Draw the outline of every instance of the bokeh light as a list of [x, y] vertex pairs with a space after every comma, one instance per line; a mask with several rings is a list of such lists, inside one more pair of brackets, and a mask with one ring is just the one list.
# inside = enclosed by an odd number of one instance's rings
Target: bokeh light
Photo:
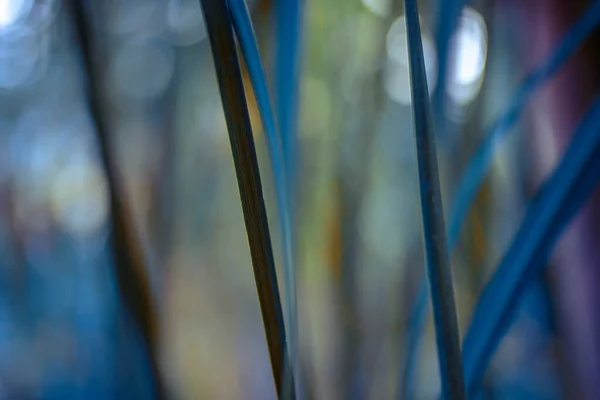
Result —
[[0, 31], [7, 29], [13, 26], [18, 20], [24, 16], [30, 11], [33, 4], [33, 0], [0, 0]]
[[450, 98], [460, 104], [466, 104], [472, 101], [478, 95], [483, 80], [487, 55], [487, 31], [485, 22], [483, 18], [477, 11], [467, 6], [463, 11], [457, 29], [451, 40], [451, 46], [449, 60], [449, 69], [446, 90]]
[[[406, 22], [403, 16], [395, 20], [387, 34], [386, 46], [387, 50], [387, 60], [385, 74], [385, 88], [391, 99], [401, 104], [407, 105], [411, 104], [410, 79], [410, 75], [408, 59], [408, 47], [406, 31]], [[435, 89], [437, 84], [437, 53], [434, 46], [432, 37], [427, 32], [423, 25], [421, 25], [422, 33], [422, 42], [428, 85], [428, 89], [431, 95]]]

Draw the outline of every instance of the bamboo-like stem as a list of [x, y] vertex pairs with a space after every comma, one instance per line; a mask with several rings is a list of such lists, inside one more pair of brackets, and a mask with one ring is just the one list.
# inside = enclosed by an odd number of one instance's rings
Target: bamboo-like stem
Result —
[[160, 372], [158, 359], [159, 331], [158, 313], [153, 297], [144, 254], [135, 230], [132, 214], [128, 209], [117, 169], [117, 163], [112, 153], [107, 124], [101, 108], [101, 93], [98, 83], [101, 79], [93, 54], [91, 18], [82, 0], [71, 0], [69, 4], [78, 43], [80, 47], [83, 67], [86, 78], [86, 92], [89, 109], [99, 143], [101, 160], [103, 165], [108, 187], [112, 233], [110, 237], [114, 251], [116, 272], [120, 293], [125, 304], [141, 332], [149, 356], [153, 381], [157, 398], [161, 399], [165, 398], [164, 387]]
[[[593, 2], [566, 34], [560, 42], [546, 59], [526, 75], [519, 88], [512, 97], [505, 111], [490, 126], [485, 135], [484, 139], [470, 159], [461, 176], [451, 210], [448, 227], [448, 247], [451, 251], [456, 247], [464, 221], [485, 178], [487, 172], [491, 164], [497, 143], [505, 139], [524, 111], [529, 101], [548, 79], [555, 75], [582, 45], [585, 41], [594, 31], [600, 23], [600, 2]], [[426, 282], [423, 282], [419, 290], [420, 294], [411, 313], [414, 319], [422, 324], [427, 320], [424, 314], [428, 313], [426, 290]], [[424, 330], [424, 326], [413, 326], [411, 335], [417, 335]], [[408, 368], [414, 368], [412, 360], [408, 360]], [[417, 343], [416, 338], [410, 338], [411, 343]]]
[[284, 380], [284, 372], [291, 371], [290, 361], [288, 355], [285, 330], [273, 254], [256, 153], [235, 41], [230, 13], [226, 0], [200, 0], [210, 42], [230, 140], [254, 272], [257, 289], [270, 356], [276, 390], [279, 398], [295, 399], [293, 378]]
[[466, 399], [462, 363], [461, 349], [449, 256], [446, 240], [446, 233], [440, 188], [434, 128], [430, 108], [417, 4], [415, 0], [405, 0], [405, 7], [411, 82], [413, 123], [417, 153], [417, 161], [420, 189], [422, 219], [428, 278], [432, 302], [443, 397], [455, 400]]
[[498, 346], [514, 320], [516, 307], [531, 281], [538, 276], [544, 266], [553, 246], [568, 223], [589, 196], [598, 181], [598, 163], [597, 158], [600, 151], [600, 98], [597, 98], [588, 112], [584, 117], [562, 159], [553, 173], [538, 191], [527, 210], [519, 228], [501, 261], [478, 299], [464, 342], [464, 354], [465, 376], [469, 394], [474, 395], [479, 388], [484, 375]]

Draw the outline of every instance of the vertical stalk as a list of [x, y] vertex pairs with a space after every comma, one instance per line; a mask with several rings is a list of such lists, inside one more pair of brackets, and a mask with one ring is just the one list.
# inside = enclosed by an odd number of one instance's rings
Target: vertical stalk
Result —
[[291, 371], [290, 361], [288, 355], [283, 316], [278, 288], [273, 254], [256, 153], [233, 31], [229, 8], [226, 0], [200, 0], [211, 45], [216, 72], [229, 134], [252, 261], [257, 289], [267, 340], [276, 389], [279, 398], [295, 398], [293, 377], [284, 380], [286, 371]]
[[81, 52], [83, 67], [86, 77], [86, 92], [89, 109], [99, 143], [101, 160], [103, 165], [108, 186], [112, 234], [110, 236], [115, 254], [115, 264], [118, 283], [122, 299], [140, 330], [149, 356], [152, 376], [157, 398], [161, 399], [165, 398], [164, 387], [160, 372], [158, 359], [159, 331], [158, 313], [153, 298], [144, 254], [135, 230], [132, 214], [128, 208], [123, 191], [123, 186], [119, 179], [117, 164], [112, 152], [107, 123], [101, 107], [101, 92], [98, 84], [102, 79], [97, 67], [97, 63], [93, 56], [93, 43], [90, 10], [83, 4], [84, 0], [71, 0], [69, 4], [72, 15], [76, 36]]
[[466, 399], [463, 374], [461, 350], [449, 256], [446, 239], [446, 233], [440, 188], [434, 128], [430, 108], [421, 37], [421, 31], [416, 0], [406, 0], [405, 5], [412, 98], [413, 123], [417, 154], [417, 163], [419, 179], [423, 230], [427, 267], [427, 272], [432, 302], [443, 397], [457, 400]]

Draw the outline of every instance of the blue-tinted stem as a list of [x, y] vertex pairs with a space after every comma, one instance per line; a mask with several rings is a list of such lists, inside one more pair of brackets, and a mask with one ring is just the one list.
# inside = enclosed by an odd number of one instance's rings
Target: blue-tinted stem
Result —
[[[299, 84], [301, 65], [301, 41], [304, 0], [276, 0], [276, 55], [275, 66], [276, 110], [281, 136], [286, 168], [286, 174], [291, 192], [291, 199], [295, 198], [297, 181], [298, 157], [297, 117], [299, 96]], [[295, 209], [294, 203], [291, 210]]]
[[405, 0], [405, 7], [411, 83], [413, 122], [416, 146], [424, 240], [428, 278], [433, 308], [434, 322], [443, 397], [459, 400], [466, 398], [462, 371], [462, 359], [450, 263], [446, 238], [446, 232], [440, 188], [435, 141], [435, 134], [430, 109], [418, 12], [416, 0]]
[[[470, 161], [460, 181], [450, 216], [448, 235], [448, 247], [452, 252], [459, 239], [462, 226], [487, 173], [491, 164], [496, 144], [504, 138], [520, 117], [528, 101], [543, 84], [558, 71], [561, 66], [577, 51], [600, 23], [600, 1], [595, 1], [565, 35], [561, 42], [543, 63], [528, 74], [520, 87], [513, 96], [506, 111], [493, 123], [485, 136], [483, 141]], [[420, 286], [417, 300], [411, 314], [415, 316], [409, 319], [420, 325], [412, 325], [408, 327], [408, 337], [407, 344], [418, 345], [427, 319], [425, 315], [428, 311], [427, 283], [424, 279]], [[406, 358], [404, 369], [415, 370], [417, 350], [406, 349], [411, 356]], [[404, 376], [413, 376], [415, 373], [404, 373]], [[415, 317], [422, 314], [424, 317]]]
[[[587, 189], [589, 194], [589, 182], [584, 178], [588, 164], [598, 164], [595, 157], [600, 144], [600, 99], [598, 99], [584, 118], [563, 158], [553, 174], [538, 192], [529, 207], [517, 233], [504, 257], [483, 292], [476, 306], [464, 343], [465, 375], [470, 394], [476, 390], [497, 347], [513, 321], [516, 307], [528, 283], [538, 275], [545, 262], [551, 248], [569, 219], [575, 214], [576, 209], [564, 209], [569, 205], [581, 206], [584, 198], [575, 199], [569, 201], [569, 197], [581, 190]], [[583, 180], [584, 189], [579, 188], [578, 183]], [[592, 174], [597, 172], [597, 168], [592, 168]]]
[[278, 133], [263, 66], [250, 15], [245, 0], [228, 0], [234, 26], [246, 65], [249, 73], [260, 114], [264, 130], [274, 177], [280, 227], [282, 233], [284, 252], [284, 272], [286, 291], [288, 326], [288, 340], [292, 369], [297, 371], [296, 341], [297, 335], [297, 302], [294, 261], [294, 243], [291, 219], [291, 204], [289, 198], [290, 194], [286, 174], [286, 170], [280, 135]]

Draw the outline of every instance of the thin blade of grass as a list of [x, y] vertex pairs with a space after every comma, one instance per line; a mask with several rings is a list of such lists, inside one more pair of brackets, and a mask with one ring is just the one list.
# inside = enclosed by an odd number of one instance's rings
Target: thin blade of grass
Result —
[[466, 399], [462, 370], [462, 361], [458, 326], [449, 256], [447, 248], [446, 232], [440, 188], [434, 128], [430, 108], [421, 37], [420, 25], [416, 0], [405, 0], [405, 8], [411, 82], [413, 121], [416, 145], [424, 239], [428, 277], [433, 307], [437, 346], [443, 397], [453, 399]]
[[250, 76], [254, 93], [258, 106], [265, 134], [274, 177], [279, 217], [279, 221], [283, 239], [284, 255], [284, 270], [286, 289], [288, 340], [292, 371], [286, 371], [286, 380], [290, 379], [287, 375], [293, 374], [298, 385], [300, 384], [298, 362], [297, 346], [298, 326], [296, 285], [294, 261], [294, 243], [291, 214], [290, 194], [286, 174], [286, 167], [281, 142], [281, 136], [277, 129], [265, 74], [249, 11], [244, 0], [229, 0], [233, 23], [247, 68]]
[[[304, 0], [276, 0], [275, 4], [276, 16], [276, 47], [275, 74], [276, 112], [282, 138], [282, 146], [285, 158], [286, 168], [286, 173], [291, 194], [291, 200], [293, 201], [296, 193], [298, 160], [297, 117], [299, 94], [301, 44], [301, 36], [303, 21]], [[296, 207], [292, 205], [292, 211]]]
[[527, 103], [538, 89], [552, 76], [556, 73], [559, 69], [583, 44], [600, 23], [600, 1], [595, 1], [582, 15], [581, 17], [565, 35], [560, 43], [546, 61], [527, 75], [522, 84], [511, 100], [507, 109], [494, 123], [475, 154], [471, 159], [460, 181], [451, 214], [450, 228], [448, 236], [450, 249], [454, 247], [460, 236], [460, 230], [491, 164], [497, 143], [504, 138], [517, 121], [525, 109]]
[[108, 127], [102, 111], [101, 92], [98, 83], [101, 79], [93, 53], [93, 38], [90, 11], [84, 4], [84, 0], [71, 0], [69, 4], [86, 78], [86, 92], [89, 109], [99, 143], [101, 159], [107, 181], [110, 206], [110, 214], [112, 230], [111, 239], [115, 255], [116, 274], [122, 299], [140, 330], [148, 353], [151, 366], [152, 376], [157, 398], [166, 398], [158, 361], [159, 329], [158, 313], [153, 296], [146, 263], [148, 258], [138, 239], [131, 213], [128, 209], [117, 169], [117, 163], [112, 151], [108, 131]]
[[[564, 63], [569, 60], [595, 30], [600, 23], [600, 1], [595, 1], [582, 15], [566, 34], [560, 43], [544, 62], [528, 74], [519, 88], [512, 98], [506, 110], [491, 126], [479, 147], [469, 162], [460, 180], [450, 216], [450, 222], [448, 226], [448, 247], [452, 252], [458, 242], [463, 223], [483, 182], [492, 161], [496, 144], [503, 139], [518, 120], [523, 112], [528, 102], [538, 89], [559, 70]], [[410, 319], [417, 325], [409, 325], [406, 355], [401, 374], [406, 378], [414, 376], [418, 351], [407, 346], [418, 346], [420, 337], [424, 331], [427, 320], [426, 315], [428, 311], [428, 295], [427, 282], [423, 281], [420, 287]], [[403, 382], [402, 387], [411, 387], [411, 383]]]
[[[528, 209], [519, 229], [496, 271], [486, 286], [476, 306], [464, 343], [465, 374], [470, 395], [474, 393], [478, 387], [497, 347], [513, 321], [517, 304], [529, 282], [537, 277], [544, 265], [551, 246], [559, 236], [560, 230], [575, 213], [574, 209], [566, 209], [566, 205], [582, 206], [584, 198], [569, 200], [569, 196], [582, 191], [588, 195], [593, 185], [588, 182], [593, 178], [585, 177], [586, 165], [593, 164], [591, 174], [597, 173], [598, 162], [593, 162], [600, 148], [600, 99], [597, 99], [584, 118], [563, 158], [553, 174], [539, 190]], [[582, 181], [583, 189], [576, 187]]]
[[266, 335], [277, 394], [279, 398], [295, 398], [292, 382], [284, 382], [285, 371], [290, 371], [285, 330], [281, 306], [272, 247], [253, 137], [234, 37], [229, 6], [225, 0], [200, 0], [211, 45], [216, 72], [229, 134], [252, 261], [257, 289]]

